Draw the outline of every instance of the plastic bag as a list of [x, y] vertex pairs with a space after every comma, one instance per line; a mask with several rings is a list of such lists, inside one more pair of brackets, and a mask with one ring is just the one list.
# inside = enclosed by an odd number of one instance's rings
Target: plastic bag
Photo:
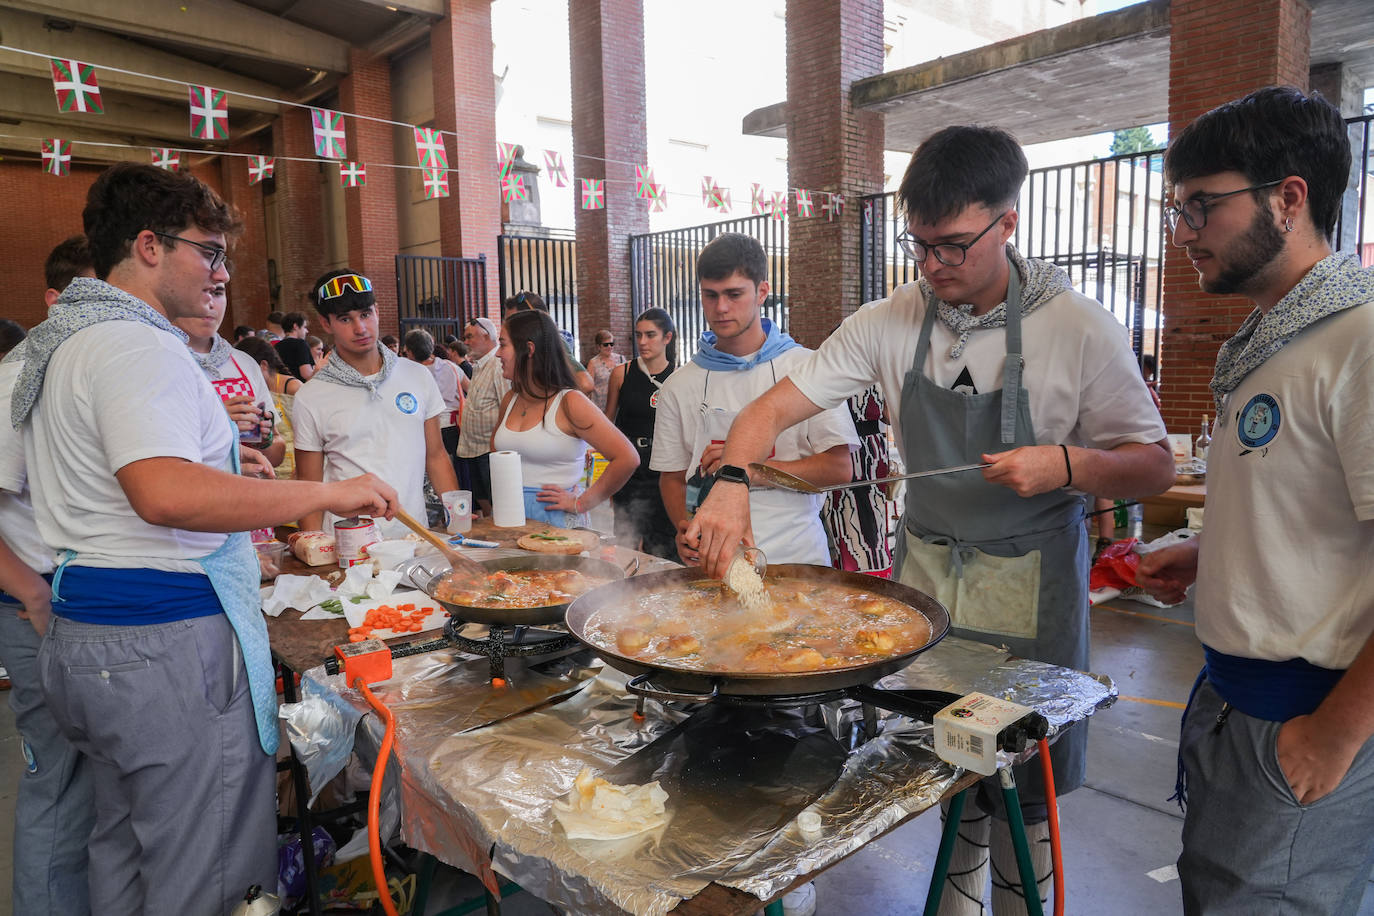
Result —
[[1139, 562], [1139, 556], [1135, 549], [1137, 542], [1133, 537], [1112, 543], [1099, 554], [1090, 572], [1090, 592], [1105, 589], [1125, 590], [1136, 585], [1136, 572]]

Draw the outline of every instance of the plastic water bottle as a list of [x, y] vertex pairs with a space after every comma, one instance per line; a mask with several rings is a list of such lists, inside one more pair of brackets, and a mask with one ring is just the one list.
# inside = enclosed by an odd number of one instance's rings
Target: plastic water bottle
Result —
[[1133, 502], [1127, 506], [1128, 526], [1127, 524], [1128, 536], [1140, 540], [1143, 538], [1143, 505], [1138, 502]]

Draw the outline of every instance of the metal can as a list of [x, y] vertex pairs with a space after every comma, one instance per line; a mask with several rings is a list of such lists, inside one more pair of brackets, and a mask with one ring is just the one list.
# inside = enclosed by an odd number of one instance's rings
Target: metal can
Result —
[[337, 520], [334, 526], [338, 563], [341, 568], [347, 568], [370, 561], [365, 552], [367, 546], [380, 540], [376, 525], [371, 517], [352, 517], [350, 518]]

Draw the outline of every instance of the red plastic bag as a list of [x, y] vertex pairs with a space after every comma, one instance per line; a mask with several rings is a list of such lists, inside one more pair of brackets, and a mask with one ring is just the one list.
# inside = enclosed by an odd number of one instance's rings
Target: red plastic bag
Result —
[[1136, 585], [1136, 572], [1140, 557], [1132, 550], [1137, 541], [1135, 537], [1115, 542], [1100, 553], [1090, 572], [1090, 591], [1097, 591], [1107, 588], [1123, 590]]

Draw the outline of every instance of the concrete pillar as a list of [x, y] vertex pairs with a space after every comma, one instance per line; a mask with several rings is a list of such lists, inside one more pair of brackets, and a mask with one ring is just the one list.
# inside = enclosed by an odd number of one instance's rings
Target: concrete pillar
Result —
[[[397, 333], [399, 328], [395, 276], [395, 257], [398, 248], [397, 205], [397, 169], [368, 167], [366, 186], [344, 190], [348, 245], [348, 265], [372, 279], [382, 333]], [[390, 119], [392, 115], [390, 65], [386, 59], [371, 57], [356, 48], [350, 51], [350, 74], [339, 84], [340, 104], [343, 110], [364, 116]], [[392, 125], [350, 117], [347, 128], [350, 157], [362, 164], [388, 162], [410, 163], [409, 150], [396, 150]]]
[[[788, 0], [786, 8], [788, 185], [812, 191], [817, 217], [793, 218], [790, 226], [789, 287], [789, 331], [803, 345], [816, 347], [844, 317], [860, 306], [860, 195], [882, 191], [884, 128], [881, 114], [852, 109], [849, 86], [856, 80], [883, 72], [883, 0]], [[843, 193], [846, 203], [842, 217], [828, 222], [819, 207], [823, 198], [817, 191]]]
[[[244, 324], [257, 328], [265, 327], [265, 319], [270, 310], [270, 295], [268, 287], [266, 229], [262, 189], [260, 185], [250, 185], [248, 178], [249, 159], [244, 155], [218, 157], [224, 199], [239, 210], [245, 228], [230, 257], [236, 267], [227, 286], [228, 308], [220, 333], [230, 340], [234, 326]], [[254, 137], [247, 141], [230, 145], [230, 152], [245, 154], [261, 154], [261, 142]]]
[[[1309, 88], [1314, 92], [1319, 92], [1348, 118], [1363, 115], [1364, 88], [1358, 75], [1341, 63], [1329, 63], [1312, 67], [1309, 76]], [[1364, 128], [1352, 125], [1348, 130], [1353, 152], [1347, 188], [1343, 196], [1341, 214], [1334, 243], [1335, 249], [1358, 254], [1360, 216], [1359, 211], [1359, 190], [1362, 168], [1360, 151], [1364, 148]]]
[[289, 106], [273, 123], [273, 150], [277, 157], [274, 170], [277, 223], [280, 253], [279, 278], [281, 285], [279, 307], [282, 312], [297, 311], [314, 316], [308, 293], [313, 282], [325, 270], [325, 250], [319, 163], [311, 161], [289, 161], [286, 157], [315, 158], [310, 111]]
[[[1307, 86], [1309, 65], [1311, 12], [1304, 0], [1249, 0], [1241, 6], [1209, 0], [1173, 0], [1171, 7], [1171, 36], [1169, 106], [1170, 135], [1175, 136], [1198, 116], [1223, 103], [1269, 85]], [[1253, 307], [1244, 297], [1208, 295], [1200, 290], [1196, 273], [1183, 251], [1165, 240], [1163, 305], [1165, 324], [1160, 357], [1161, 398], [1166, 426], [1173, 432], [1193, 431], [1202, 415], [1214, 411], [1209, 385], [1220, 345], [1233, 334]]]
[[[634, 165], [647, 163], [643, 20], [642, 0], [569, 0], [569, 26], [573, 129], [573, 168], [572, 189], [579, 206], [575, 211], [577, 288], [580, 327], [584, 337], [591, 329], [608, 328], [620, 340], [629, 340], [632, 329], [629, 236], [649, 231], [647, 201], [635, 198]], [[605, 209], [599, 210], [580, 209], [581, 179], [605, 178]]]
[[[441, 253], [445, 256], [475, 257], [481, 253], [487, 257], [487, 299], [489, 316], [499, 318], [496, 245], [500, 229], [500, 192], [496, 158], [495, 105], [490, 0], [448, 0], [449, 14], [431, 28], [431, 40], [435, 128], [458, 135], [444, 137], [449, 153], [450, 198], [439, 199]], [[459, 302], [460, 315], [475, 312], [477, 305]]]

